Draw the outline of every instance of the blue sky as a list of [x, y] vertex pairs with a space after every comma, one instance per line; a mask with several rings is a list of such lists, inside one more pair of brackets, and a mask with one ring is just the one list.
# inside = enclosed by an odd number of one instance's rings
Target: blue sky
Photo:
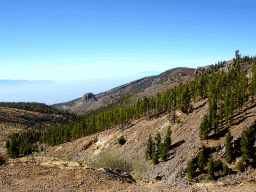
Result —
[[[140, 77], [147, 76], [148, 71], [150, 75], [156, 74], [175, 67], [195, 67], [211, 64], [223, 60], [233, 59], [236, 50], [240, 50], [241, 55], [255, 55], [256, 13], [256, 1], [205, 1], [149, 0], [85, 0], [81, 1], [75, 0], [57, 0], [53, 1], [46, 0], [42, 1], [36, 0], [2, 0], [0, 5], [0, 68], [1, 74], [0, 79], [25, 80], [50, 80], [58, 82], [67, 82], [79, 85], [79, 89], [83, 89], [83, 93], [91, 92], [91, 88], [80, 82], [104, 82], [113, 87], [118, 79], [129, 81]], [[108, 87], [98, 84], [98, 92], [104, 91]], [[73, 99], [81, 96], [77, 93]], [[0, 101], [4, 99], [0, 92]], [[39, 93], [39, 89], [34, 91]]]

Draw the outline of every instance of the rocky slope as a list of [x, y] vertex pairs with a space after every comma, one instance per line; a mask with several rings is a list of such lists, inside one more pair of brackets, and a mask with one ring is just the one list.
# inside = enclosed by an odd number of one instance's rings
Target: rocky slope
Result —
[[[224, 163], [224, 157], [225, 149], [224, 145], [226, 133], [229, 129], [234, 137], [234, 142], [241, 137], [242, 131], [248, 127], [254, 127], [256, 120], [256, 102], [248, 102], [242, 110], [237, 110], [233, 115], [234, 122], [229, 126], [224, 126], [220, 128], [218, 139], [214, 139], [214, 132], [209, 133], [209, 139], [201, 141], [198, 136], [199, 126], [205, 113], [207, 113], [208, 109], [207, 98], [193, 103], [193, 110], [190, 114], [185, 114], [180, 111], [175, 111], [181, 121], [177, 124], [169, 123], [168, 116], [164, 113], [156, 115], [150, 114], [142, 118], [138, 118], [130, 121], [122, 128], [118, 126], [108, 130], [78, 139], [53, 147], [43, 144], [45, 151], [25, 157], [17, 159], [4, 166], [0, 167], [0, 176], [2, 183], [0, 183], [0, 188], [9, 191], [21, 190], [28, 191], [29, 189], [49, 191], [53, 190], [66, 191], [141, 191], [160, 190], [202, 191], [206, 190], [213, 191], [255, 191], [256, 174], [253, 168], [249, 167], [242, 173], [237, 171], [235, 167], [239, 157], [228, 166], [232, 169], [231, 174], [219, 178], [215, 181], [209, 181], [191, 180], [187, 178], [186, 173], [187, 162], [197, 156], [202, 148], [208, 148], [215, 160], [219, 157]], [[157, 165], [153, 165], [151, 161], [145, 161], [144, 154], [149, 133], [154, 138], [157, 132], [161, 133], [162, 142], [166, 132], [167, 125], [171, 125], [172, 135], [172, 149], [168, 151], [168, 157], [166, 162], [161, 162]], [[101, 157], [102, 152], [108, 153], [108, 157], [115, 156], [119, 158], [125, 157], [127, 163], [134, 162], [135, 169], [130, 173], [124, 173], [118, 169], [114, 170], [108, 169], [93, 169], [87, 166], [92, 162], [97, 162]], [[122, 134], [127, 142], [123, 145], [118, 145], [117, 140]]]

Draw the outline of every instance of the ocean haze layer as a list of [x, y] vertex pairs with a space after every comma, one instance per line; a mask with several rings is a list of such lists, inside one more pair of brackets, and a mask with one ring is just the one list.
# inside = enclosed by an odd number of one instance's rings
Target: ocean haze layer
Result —
[[158, 72], [146, 72], [144, 73], [137, 73], [132, 76], [114, 77], [110, 78], [92, 79], [77, 80], [65, 81], [60, 81], [38, 80], [34, 81], [20, 80], [0, 80], [0, 87], [1, 91], [0, 96], [0, 102], [35, 102], [48, 104], [48, 105], [65, 102], [81, 97], [86, 93], [91, 92], [97, 94], [111, 89], [116, 87], [130, 82], [149, 75], [158, 74]]

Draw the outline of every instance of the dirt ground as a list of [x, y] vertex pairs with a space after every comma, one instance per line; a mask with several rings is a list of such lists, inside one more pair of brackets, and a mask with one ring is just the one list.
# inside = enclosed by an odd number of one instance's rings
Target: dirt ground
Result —
[[73, 163], [64, 162], [55, 164], [49, 161], [48, 163], [34, 163], [30, 162], [12, 163], [0, 167], [0, 191], [53, 191], [67, 192], [72, 191], [146, 191], [238, 191], [256, 191], [256, 185], [255, 180], [245, 181], [243, 183], [230, 185], [225, 185], [219, 182], [209, 182], [184, 186], [174, 185], [169, 185], [159, 182], [152, 182], [148, 183], [136, 181], [124, 175], [120, 175], [113, 173], [109, 173], [103, 170], [99, 170], [87, 167], [76, 165]]

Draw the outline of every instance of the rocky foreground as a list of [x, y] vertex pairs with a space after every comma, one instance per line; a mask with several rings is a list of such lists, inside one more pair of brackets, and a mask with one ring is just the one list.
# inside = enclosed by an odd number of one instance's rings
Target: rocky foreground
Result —
[[[39, 159], [36, 159], [36, 162], [26, 161], [28, 162], [12, 163], [0, 167], [0, 190], [8, 192], [9, 191], [75, 191], [256, 191], [256, 174], [250, 174], [250, 178], [248, 178], [248, 173], [244, 173], [238, 176], [234, 177], [227, 176], [223, 181], [210, 182], [206, 181], [201, 183], [191, 183], [180, 185], [174, 184], [168, 185], [160, 181], [147, 183], [133, 180], [128, 174], [117, 169], [113, 170], [109, 169], [95, 169], [88, 167], [79, 165], [73, 162], [66, 162], [50, 159], [39, 162]], [[244, 182], [237, 182], [236, 179], [240, 180], [244, 178]]]

